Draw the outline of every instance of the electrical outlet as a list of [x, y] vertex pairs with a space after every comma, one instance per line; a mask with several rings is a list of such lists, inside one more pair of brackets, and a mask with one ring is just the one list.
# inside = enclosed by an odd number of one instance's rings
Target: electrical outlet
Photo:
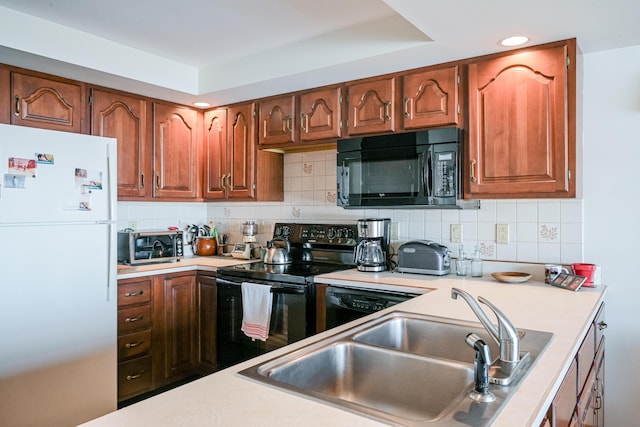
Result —
[[128, 224], [128, 228], [135, 230], [137, 229], [137, 222], [135, 221], [129, 221]]
[[496, 224], [496, 242], [499, 244], [508, 244], [509, 242], [509, 225], [507, 224]]
[[463, 235], [463, 231], [462, 224], [451, 224], [450, 227], [450, 239], [452, 243], [461, 243], [462, 241]]
[[391, 240], [398, 240], [399, 238], [398, 223], [396, 222], [392, 222], [391, 225]]

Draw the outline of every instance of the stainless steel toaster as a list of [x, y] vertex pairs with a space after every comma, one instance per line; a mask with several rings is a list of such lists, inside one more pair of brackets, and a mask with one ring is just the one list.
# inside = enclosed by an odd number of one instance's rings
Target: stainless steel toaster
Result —
[[415, 240], [404, 243], [400, 246], [398, 252], [398, 264], [397, 271], [400, 272], [436, 275], [446, 275], [450, 273], [450, 252], [446, 246], [427, 240]]

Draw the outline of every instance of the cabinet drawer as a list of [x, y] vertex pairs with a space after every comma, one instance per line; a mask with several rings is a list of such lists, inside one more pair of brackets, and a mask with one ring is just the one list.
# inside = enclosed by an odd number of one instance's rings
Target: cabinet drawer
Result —
[[121, 400], [141, 393], [150, 390], [152, 385], [152, 380], [151, 369], [152, 365], [150, 356], [149, 356], [118, 364], [118, 398]]
[[146, 353], [149, 351], [151, 344], [151, 330], [147, 329], [142, 331], [136, 332], [118, 337], [118, 360], [126, 359]]
[[137, 282], [122, 284], [118, 285], [118, 306], [124, 306], [133, 304], [149, 302], [151, 299], [151, 280], [146, 279], [146, 280]]
[[149, 305], [144, 305], [144, 306], [122, 309], [118, 310], [118, 334], [121, 334], [140, 329], [149, 328], [151, 324], [151, 309]]
[[595, 339], [594, 324], [589, 329], [589, 330], [582, 344], [579, 349], [576, 357], [578, 366], [578, 393], [580, 393], [584, 386], [588, 375], [592, 367], [595, 356]]

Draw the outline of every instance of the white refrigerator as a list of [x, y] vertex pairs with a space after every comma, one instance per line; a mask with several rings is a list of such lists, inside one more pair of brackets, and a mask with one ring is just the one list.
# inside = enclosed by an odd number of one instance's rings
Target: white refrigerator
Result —
[[115, 410], [117, 405], [117, 359], [116, 196], [117, 164], [115, 139], [0, 124], [0, 426], [72, 426]]

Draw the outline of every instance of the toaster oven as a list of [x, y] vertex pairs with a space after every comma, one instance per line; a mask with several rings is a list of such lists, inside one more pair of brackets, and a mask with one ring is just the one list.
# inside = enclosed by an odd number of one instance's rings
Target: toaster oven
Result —
[[180, 230], [165, 230], [161, 231], [124, 231], [118, 232], [118, 262], [124, 264], [131, 265], [164, 262], [169, 262], [178, 261], [183, 258], [183, 232]]

